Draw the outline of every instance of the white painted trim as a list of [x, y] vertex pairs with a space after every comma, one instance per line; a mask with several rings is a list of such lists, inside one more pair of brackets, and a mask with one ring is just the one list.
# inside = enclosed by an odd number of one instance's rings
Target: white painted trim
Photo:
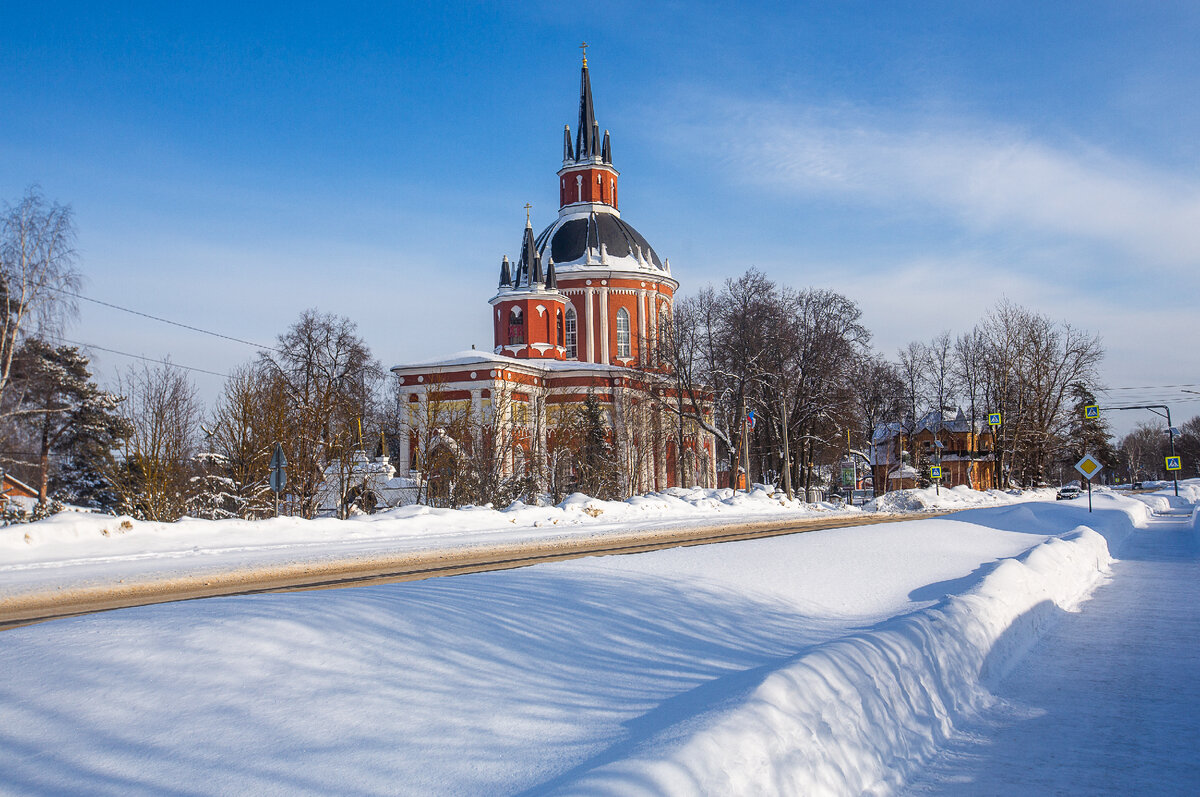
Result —
[[585, 289], [586, 297], [586, 317], [587, 339], [587, 361], [592, 362], [597, 362], [595, 347], [593, 295], [595, 289], [589, 287]]
[[602, 358], [599, 362], [610, 363], [609, 336], [609, 326], [608, 322], [609, 318], [608, 291], [607, 287], [600, 288], [600, 298], [601, 326], [600, 330], [601, 338], [601, 350]]

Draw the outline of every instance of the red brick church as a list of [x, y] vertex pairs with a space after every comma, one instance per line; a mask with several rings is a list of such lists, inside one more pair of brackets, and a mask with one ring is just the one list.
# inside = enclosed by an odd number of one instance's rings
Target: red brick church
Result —
[[492, 353], [473, 350], [437, 360], [393, 367], [398, 383], [400, 421], [406, 428], [395, 463], [401, 476], [418, 470], [434, 445], [455, 445], [426, 427], [438, 424], [438, 412], [501, 420], [511, 429], [515, 443], [508, 468], [535, 473], [552, 464], [556, 413], [565, 405], [580, 403], [591, 392], [603, 405], [630, 491], [658, 490], [678, 484], [709, 486], [715, 485], [715, 446], [711, 433], [668, 413], [647, 392], [653, 372], [652, 352], [678, 286], [669, 265], [620, 213], [619, 173], [613, 164], [609, 132], [596, 121], [586, 56], [581, 69], [578, 121], [573, 136], [569, 124], [564, 131], [562, 165], [557, 174], [560, 202], [557, 218], [536, 237], [528, 214], [517, 261], [502, 258], [497, 293], [489, 300], [494, 336]]

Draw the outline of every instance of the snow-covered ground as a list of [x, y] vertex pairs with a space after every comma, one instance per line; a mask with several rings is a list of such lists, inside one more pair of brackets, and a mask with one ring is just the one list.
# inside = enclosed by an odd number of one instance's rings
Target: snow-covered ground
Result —
[[[212, 599], [131, 609], [5, 631], [0, 639], [0, 791], [43, 794], [276, 793], [544, 794], [549, 793], [801, 794], [886, 792], [902, 785], [952, 737], [954, 727], [996, 707], [991, 689], [1063, 611], [1074, 611], [1106, 573], [1114, 551], [1171, 502], [1164, 496], [1127, 497], [1099, 491], [1091, 515], [1084, 500], [1054, 503], [1052, 490], [1038, 500], [924, 520], [547, 565], [395, 585], [329, 591]], [[605, 513], [571, 518], [572, 507], [476, 511], [532, 534], [535, 520], [601, 522], [606, 513], [648, 511], [592, 505]], [[454, 533], [485, 534], [495, 522], [463, 530]], [[354, 521], [365, 533], [382, 520]], [[1195, 502], [1200, 488], [1190, 484], [1183, 492]]]
[[[158, 523], [80, 512], [65, 512], [41, 522], [0, 528], [0, 602], [7, 595], [109, 581], [174, 577], [295, 563], [531, 541], [543, 541], [632, 530], [657, 530], [681, 526], [820, 516], [860, 512], [864, 509], [787, 500], [760, 485], [750, 493], [708, 489], [674, 489], [621, 501], [601, 501], [577, 493], [556, 506], [514, 505], [506, 509], [474, 508], [456, 510], [411, 506], [346, 520], [281, 518], [263, 521], [208, 521], [188, 519], [173, 523]], [[1036, 490], [1013, 494], [996, 491], [981, 493], [962, 488], [937, 492], [932, 488], [891, 493], [866, 506], [867, 511], [891, 512], [948, 510], [1052, 498], [1054, 491]]]
[[[1200, 539], [1189, 522], [1159, 517], [1125, 542], [1108, 578], [1070, 621], [1057, 624], [991, 691], [998, 699], [993, 707], [959, 724], [942, 751], [907, 789], [908, 794], [997, 794], [1182, 795], [1200, 792], [1200, 650], [1195, 643], [1200, 637]], [[1177, 504], [1169, 488], [1155, 498]]]

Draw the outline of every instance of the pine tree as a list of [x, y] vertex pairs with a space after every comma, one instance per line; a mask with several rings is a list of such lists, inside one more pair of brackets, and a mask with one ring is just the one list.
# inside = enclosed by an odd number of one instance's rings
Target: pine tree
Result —
[[74, 346], [53, 346], [39, 338], [30, 338], [23, 342], [14, 359], [10, 414], [31, 433], [37, 447], [37, 484], [40, 504], [48, 503], [51, 491], [68, 502], [107, 508], [116, 502], [104, 474], [111, 466], [113, 449], [129, 435], [129, 426], [117, 413], [120, 398], [98, 387], [91, 379], [88, 359]]
[[593, 392], [589, 392], [582, 407], [582, 422], [583, 428], [582, 445], [578, 458], [578, 475], [576, 489], [594, 497], [610, 500], [619, 496], [619, 467], [615, 448], [610, 440], [609, 427], [603, 407]]

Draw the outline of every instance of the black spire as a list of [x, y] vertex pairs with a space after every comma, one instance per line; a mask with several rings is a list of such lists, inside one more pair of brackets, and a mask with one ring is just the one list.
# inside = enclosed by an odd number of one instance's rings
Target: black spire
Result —
[[581, 76], [579, 119], [577, 130], [575, 152], [576, 160], [584, 160], [596, 156], [598, 143], [595, 139], [595, 130], [597, 126], [594, 111], [587, 64], [585, 56], [582, 67]]
[[610, 138], [609, 131], [606, 129], [603, 136], [602, 152], [601, 153], [603, 162], [607, 164], [612, 164]]
[[501, 289], [512, 286], [512, 277], [511, 275], [510, 262], [505, 254], [502, 261], [500, 272], [499, 286]]
[[[528, 275], [526, 287], [531, 287], [544, 281], [541, 264], [540, 257], [536, 249], [531, 223], [527, 220], [527, 224], [524, 233], [521, 255], [518, 267], [518, 275]], [[517, 287], [521, 287], [519, 276]]]
[[574, 155], [572, 147], [570, 131], [569, 125], [564, 125], [564, 145], [563, 160], [566, 161], [574, 160]]
[[545, 280], [545, 288], [548, 290], [557, 290], [557, 284], [554, 260], [551, 256], [548, 260], [548, 265]]

